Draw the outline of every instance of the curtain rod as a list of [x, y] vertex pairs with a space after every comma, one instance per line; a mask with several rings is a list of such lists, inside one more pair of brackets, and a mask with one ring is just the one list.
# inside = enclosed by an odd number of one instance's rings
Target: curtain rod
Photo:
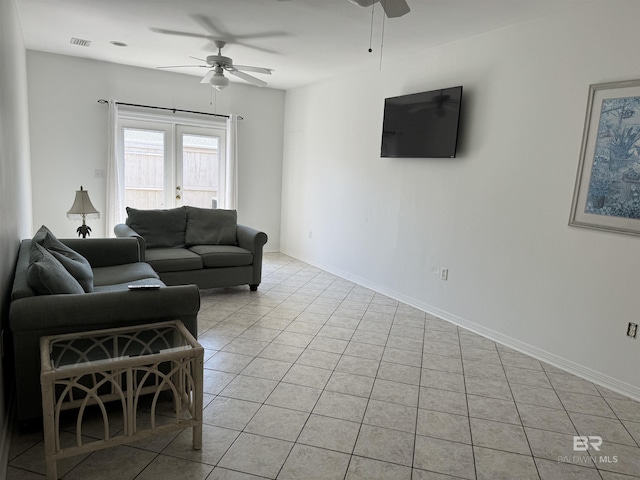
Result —
[[[229, 115], [220, 114], [203, 112], [194, 111], [172, 108], [155, 106], [136, 104], [120, 102], [116, 102], [117, 105], [121, 105], [128, 106], [137, 107], [154, 109], [167, 110], [171, 111], [174, 113], [179, 112], [184, 113], [188, 113], [213, 116], [229, 118]], [[110, 103], [104, 99], [99, 99], [97, 103], [104, 104]], [[237, 117], [239, 120], [243, 120], [243, 117], [239, 116]]]

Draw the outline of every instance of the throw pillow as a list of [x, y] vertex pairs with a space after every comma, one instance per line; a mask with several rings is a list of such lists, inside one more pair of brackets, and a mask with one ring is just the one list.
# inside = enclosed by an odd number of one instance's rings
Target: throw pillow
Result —
[[147, 248], [178, 247], [185, 247], [186, 213], [185, 207], [163, 210], [140, 210], [129, 207], [126, 207], [128, 217], [125, 223], [129, 226], [137, 233], [145, 239]]
[[30, 287], [38, 294], [71, 294], [84, 293], [83, 288], [56, 258], [38, 243], [32, 242], [30, 254], [30, 263], [27, 273], [27, 281]]
[[210, 209], [193, 207], [187, 207], [187, 226], [185, 239], [187, 246], [202, 245], [237, 245], [237, 236], [236, 232], [237, 222], [237, 210]]
[[93, 272], [91, 266], [86, 258], [81, 255], [58, 240], [53, 234], [49, 232], [45, 235], [43, 245], [65, 268], [78, 282], [82, 287], [84, 291], [88, 293], [93, 292]]
[[41, 245], [43, 244], [45, 236], [49, 234], [53, 235], [51, 231], [44, 225], [42, 225], [35, 234], [32, 239], [32, 241]]

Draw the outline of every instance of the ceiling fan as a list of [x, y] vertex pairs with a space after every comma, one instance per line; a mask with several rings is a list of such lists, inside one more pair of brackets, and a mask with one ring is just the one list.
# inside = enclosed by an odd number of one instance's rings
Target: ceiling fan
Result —
[[361, 7], [369, 7], [376, 3], [381, 3], [387, 17], [391, 18], [400, 17], [410, 12], [410, 8], [405, 0], [348, 0], [352, 3]]
[[[274, 54], [279, 53], [272, 50], [244, 42], [253, 39], [286, 36], [287, 32], [277, 31], [265, 31], [247, 34], [233, 34], [224, 28], [222, 24], [214, 18], [199, 14], [190, 15], [207, 33], [199, 33], [151, 27], [152, 31], [163, 34], [194, 38], [200, 38], [212, 43], [218, 50], [217, 55], [209, 55], [205, 59], [189, 57], [207, 63], [203, 65], [183, 65], [163, 67], [158, 68], [199, 67], [212, 69], [203, 77], [201, 83], [209, 83], [218, 90], [225, 88], [229, 82], [228, 78], [223, 75], [225, 71], [258, 87], [263, 87], [268, 84], [262, 80], [245, 73], [245, 71], [270, 75], [273, 71], [272, 69], [233, 64], [232, 59], [222, 55], [221, 50], [228, 44], [238, 45], [264, 52]], [[210, 49], [211, 43], [205, 48]]]
[[176, 66], [156, 67], [159, 68], [169, 68], [194, 67], [209, 68], [210, 70], [205, 74], [200, 83], [208, 83], [218, 90], [221, 90], [229, 84], [229, 79], [223, 75], [225, 71], [258, 87], [264, 87], [268, 83], [244, 72], [247, 71], [270, 75], [274, 70], [266, 68], [234, 64], [231, 58], [222, 55], [221, 51], [227, 43], [221, 40], [214, 40], [214, 44], [218, 49], [217, 55], [210, 55], [203, 59], [194, 58], [198, 60], [204, 61], [207, 65], [186, 65]]
[[[406, 0], [348, 0], [352, 3], [361, 7], [369, 7], [376, 3], [380, 2], [382, 5], [387, 17], [392, 18], [399, 17], [404, 15], [410, 12], [410, 8], [406, 2]], [[276, 0], [279, 1], [290, 1], [288, 0]]]

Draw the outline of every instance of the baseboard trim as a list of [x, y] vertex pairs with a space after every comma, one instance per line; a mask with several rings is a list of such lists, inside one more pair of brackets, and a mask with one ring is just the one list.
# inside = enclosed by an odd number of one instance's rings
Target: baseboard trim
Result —
[[476, 333], [503, 345], [525, 354], [608, 389], [637, 401], [640, 401], [640, 388], [626, 383], [534, 346], [505, 335], [501, 333], [409, 297], [391, 289], [383, 288], [369, 282], [365, 279], [341, 270], [330, 265], [326, 265], [291, 251], [282, 250], [282, 253], [374, 291], [389, 297]]

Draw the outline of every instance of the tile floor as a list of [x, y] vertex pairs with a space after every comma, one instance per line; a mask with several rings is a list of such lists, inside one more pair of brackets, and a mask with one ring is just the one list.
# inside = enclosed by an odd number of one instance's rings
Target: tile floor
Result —
[[[244, 480], [261, 478], [296, 479], [344, 479], [445, 480], [456, 479], [629, 480], [640, 477], [640, 404], [608, 390], [384, 296], [281, 254], [265, 255], [264, 280], [257, 294], [243, 288], [203, 291], [198, 340], [206, 347], [205, 379], [204, 446], [200, 452], [190, 448], [190, 430], [59, 462], [59, 473], [65, 480], [132, 479]], [[42, 434], [17, 434], [12, 441], [8, 479], [44, 479]], [[602, 437], [601, 450], [573, 451], [575, 435]]]

